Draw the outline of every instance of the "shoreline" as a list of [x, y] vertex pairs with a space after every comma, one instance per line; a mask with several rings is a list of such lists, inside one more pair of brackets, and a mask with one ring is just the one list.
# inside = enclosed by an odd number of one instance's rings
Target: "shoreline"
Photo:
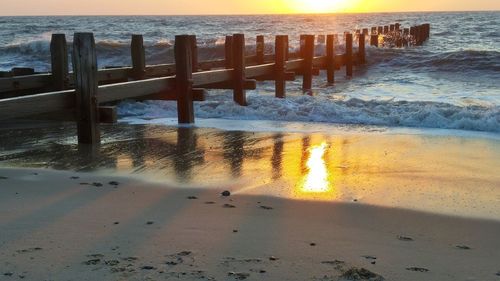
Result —
[[[6, 272], [24, 276], [27, 281], [43, 278], [90, 280], [115, 280], [121, 278], [129, 280], [159, 279], [178, 280], [236, 280], [243, 275], [248, 280], [342, 280], [341, 275], [353, 268], [365, 268], [390, 280], [497, 280], [500, 240], [500, 222], [452, 217], [411, 211], [354, 204], [299, 201], [261, 196], [235, 195], [226, 198], [219, 195], [222, 190], [206, 190], [173, 188], [129, 179], [100, 176], [94, 174], [26, 169], [9, 169], [10, 176], [2, 181], [0, 212], [0, 256]], [[103, 186], [93, 186], [94, 181]], [[116, 180], [117, 185], [109, 185]]]

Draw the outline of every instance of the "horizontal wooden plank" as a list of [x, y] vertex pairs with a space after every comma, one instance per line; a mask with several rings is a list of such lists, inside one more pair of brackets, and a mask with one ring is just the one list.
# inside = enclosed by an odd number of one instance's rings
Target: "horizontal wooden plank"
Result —
[[6, 92], [18, 90], [24, 90], [37, 88], [41, 88], [45, 87], [51, 83], [51, 74], [47, 73], [45, 74], [39, 74], [24, 76], [12, 77], [4, 78], [0, 78], [0, 92]]
[[175, 76], [168, 76], [170, 77], [157, 78], [128, 82], [119, 83], [107, 85], [99, 86], [98, 91], [98, 99], [100, 103], [115, 101], [132, 98], [150, 95], [169, 90], [173, 90], [175, 86]]
[[72, 108], [75, 106], [75, 90], [67, 90], [65, 91], [51, 92], [47, 93], [4, 99], [0, 99], [0, 120], [11, 119], [35, 114], [59, 111]]

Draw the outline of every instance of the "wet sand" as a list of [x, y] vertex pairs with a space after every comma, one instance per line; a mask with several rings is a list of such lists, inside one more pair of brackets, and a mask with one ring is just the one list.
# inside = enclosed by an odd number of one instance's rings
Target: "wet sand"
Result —
[[353, 268], [368, 270], [361, 280], [388, 280], [499, 280], [497, 273], [500, 269], [500, 222], [451, 217], [398, 209], [369, 206], [356, 203], [336, 203], [290, 200], [262, 196], [234, 195], [223, 197], [220, 190], [182, 189], [125, 178], [99, 176], [89, 173], [61, 172], [27, 169], [0, 169], [1, 180], [0, 197], [0, 280], [143, 280], [344, 280], [341, 275], [350, 276]]
[[[497, 138], [399, 132], [370, 128], [308, 132], [251, 132], [198, 128], [180, 128], [160, 126], [118, 125], [103, 128], [103, 145], [98, 149], [75, 145], [74, 126], [66, 124], [19, 124], [10, 129], [3, 126], [0, 156], [0, 280], [371, 280], [500, 280], [500, 234], [499, 147]], [[231, 191], [231, 197], [220, 196], [224, 190]]]

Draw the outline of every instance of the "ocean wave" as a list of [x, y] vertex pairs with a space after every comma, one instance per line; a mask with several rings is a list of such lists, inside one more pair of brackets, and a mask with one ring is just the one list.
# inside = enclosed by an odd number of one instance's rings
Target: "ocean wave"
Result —
[[[289, 96], [285, 99], [277, 99], [268, 94], [260, 94], [254, 91], [248, 94], [248, 106], [244, 107], [236, 105], [232, 100], [232, 94], [220, 92], [216, 93], [210, 93], [207, 101], [195, 103], [195, 115], [200, 118], [217, 118], [247, 120], [263, 120], [317, 122], [389, 126], [455, 129], [492, 132], [500, 132], [500, 106], [459, 106], [446, 103], [417, 101], [371, 100], [365, 100], [354, 98], [343, 100], [335, 100], [325, 96], [317, 96], [297, 95]], [[118, 110], [120, 117], [130, 117], [147, 120], [161, 118], [172, 118], [177, 116], [176, 103], [171, 101], [154, 101], [134, 102], [126, 101], [119, 104]]]

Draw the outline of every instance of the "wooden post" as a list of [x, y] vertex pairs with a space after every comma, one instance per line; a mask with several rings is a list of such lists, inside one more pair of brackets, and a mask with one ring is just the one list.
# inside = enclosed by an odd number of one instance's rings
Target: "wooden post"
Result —
[[175, 43], [174, 47], [176, 71], [176, 87], [177, 101], [178, 123], [185, 124], [194, 123], [194, 114], [192, 90], [192, 57], [191, 36], [187, 35], [177, 35], [175, 38]]
[[100, 144], [100, 138], [99, 119], [97, 93], [98, 88], [97, 69], [97, 63], [94, 37], [92, 33], [75, 33], [73, 43], [73, 65], [75, 86], [76, 106], [75, 105], [76, 114], [78, 137], [78, 143], [85, 144]]
[[300, 48], [299, 49], [299, 54], [300, 58], [304, 58], [305, 56], [305, 43], [307, 35], [300, 35], [300, 40], [299, 44]]
[[226, 69], [230, 69], [233, 68], [233, 37], [231, 36], [226, 36], [225, 41], [225, 67]]
[[359, 34], [359, 45], [358, 54], [359, 64], [364, 64], [366, 61], [365, 41], [365, 34]]
[[313, 67], [313, 63], [315, 44], [315, 35], [304, 35], [304, 47], [303, 52], [304, 58], [302, 73], [303, 71], [303, 87], [302, 87], [304, 92], [309, 92], [312, 88]]
[[143, 79], [145, 75], [146, 64], [145, 59], [145, 50], [143, 42], [143, 35], [132, 35], [131, 47], [132, 67], [132, 77], [137, 80]]
[[400, 23], [395, 23], [395, 29], [398, 33], [400, 30]]
[[371, 35], [370, 36], [370, 45], [373, 46], [378, 47], [378, 36], [377, 34], [373, 34]]
[[192, 72], [197, 72], [198, 70], [198, 53], [197, 40], [196, 35], [190, 35], [191, 44], [191, 52], [192, 68]]
[[331, 34], [327, 36], [326, 46], [327, 64], [327, 80], [329, 84], [334, 84], [335, 82], [335, 55], [336, 57], [335, 50], [335, 35]]
[[348, 77], [352, 77], [353, 73], [353, 36], [351, 33], [347, 33], [345, 37], [346, 41], [346, 67], [346, 74]]
[[244, 87], [244, 83], [246, 79], [245, 74], [245, 39], [244, 34], [233, 34], [233, 52], [234, 74], [233, 78], [234, 83], [233, 100], [240, 105], [245, 106], [247, 105], [245, 88]]
[[362, 31], [362, 34], [366, 35], [364, 36], [369, 35], [369, 29], [368, 28], [364, 28]]
[[411, 45], [415, 43], [416, 45], [416, 34], [415, 32], [416, 30], [414, 26], [413, 26], [409, 28], [411, 29], [410, 30], [409, 33], [411, 37], [411, 42], [410, 46]]
[[278, 98], [285, 98], [286, 92], [286, 81], [285, 77], [286, 65], [286, 53], [287, 43], [288, 37], [284, 35], [277, 35], [275, 41], [275, 71], [276, 75], [275, 86], [275, 96]]
[[382, 35], [383, 33], [383, 26], [378, 26], [378, 27], [377, 31], [379, 35]]
[[50, 49], [51, 55], [52, 88], [55, 91], [59, 91], [67, 89], [69, 85], [69, 70], [68, 59], [67, 44], [65, 34], [52, 34]]
[[265, 64], [264, 63], [265, 43], [263, 35], [258, 35], [256, 39], [256, 60], [258, 65], [263, 64]]
[[287, 34], [286, 36], [286, 48], [285, 46], [286, 51], [285, 56], [285, 60], [288, 61], [289, 59], [289, 38]]
[[372, 27], [371, 30], [371, 34], [376, 34], [377, 32], [377, 27]]
[[383, 34], [384, 32], [384, 34], [388, 34], [389, 32], [389, 26], [384, 26]]
[[393, 24], [390, 25], [390, 30], [391, 32], [395, 31], [395, 25]]

